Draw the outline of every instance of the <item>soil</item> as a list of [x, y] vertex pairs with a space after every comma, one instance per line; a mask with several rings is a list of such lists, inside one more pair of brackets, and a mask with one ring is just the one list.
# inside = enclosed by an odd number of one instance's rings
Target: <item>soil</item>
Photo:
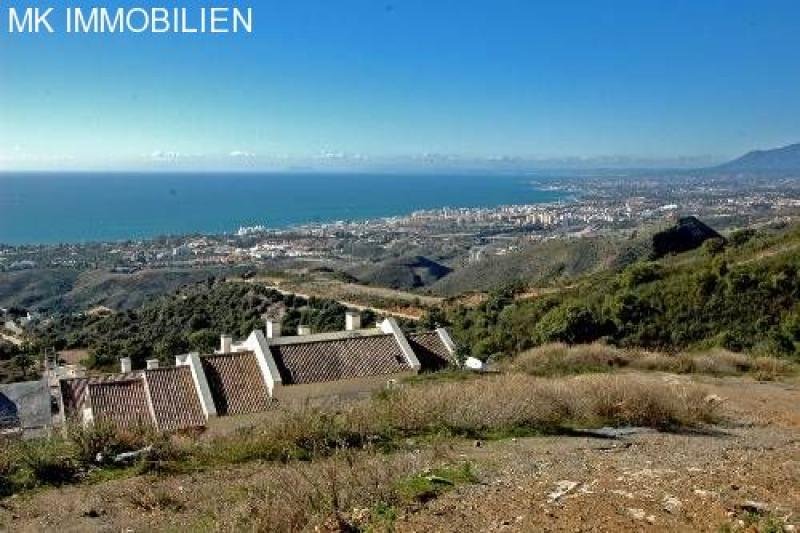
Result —
[[443, 496], [398, 523], [398, 531], [612, 531], [635, 530], [674, 531], [767, 530], [771, 527], [794, 531], [800, 523], [800, 388], [795, 385], [731, 380], [708, 382], [709, 391], [725, 399], [730, 419], [724, 426], [704, 434], [641, 433], [618, 440], [554, 437], [497, 442], [465, 452], [468, 457], [493, 475], [482, 485], [464, 487]]
[[[761, 383], [739, 378], [719, 379], [701, 379], [709, 391], [723, 399], [727, 421], [709, 431], [678, 434], [636, 431], [616, 439], [589, 436], [535, 437], [486, 442], [460, 440], [447, 445], [447, 459], [473, 462], [480, 482], [461, 486], [399, 515], [393, 526], [398, 531], [637, 531], [795, 531], [800, 524], [800, 383]], [[266, 470], [254, 465], [154, 480], [143, 477], [46, 490], [0, 501], [0, 525], [15, 531], [136, 531], [216, 528], [208, 518], [227, 512], [216, 503], [218, 494], [231, 489], [244, 490]], [[158, 504], [159, 494], [176, 494], [178, 505]], [[673, 381], [690, 378], [665, 376]]]

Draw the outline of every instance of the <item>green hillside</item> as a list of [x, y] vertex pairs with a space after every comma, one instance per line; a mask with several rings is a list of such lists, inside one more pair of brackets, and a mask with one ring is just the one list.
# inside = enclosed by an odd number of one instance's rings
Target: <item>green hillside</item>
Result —
[[499, 289], [512, 283], [519, 282], [529, 285], [549, 284], [594, 272], [602, 271], [635, 260], [642, 255], [648, 253], [648, 248], [638, 240], [619, 239], [608, 237], [590, 237], [571, 239], [555, 239], [529, 245], [518, 251], [504, 256], [491, 256], [457, 270], [432, 285], [430, 290], [436, 294], [444, 296], [455, 296], [468, 291], [490, 291]]
[[80, 311], [99, 305], [121, 310], [135, 308], [153, 297], [168, 293], [188, 284], [196, 283], [212, 276], [234, 275], [245, 270], [223, 267], [144, 270], [129, 274], [113, 273], [103, 269], [82, 271], [63, 268], [43, 268], [10, 272], [0, 272], [0, 307], [22, 307], [28, 309], [62, 312]]
[[568, 290], [531, 300], [518, 300], [511, 291], [495, 291], [490, 299], [476, 308], [458, 307], [441, 316], [428, 318], [450, 323], [459, 339], [474, 355], [485, 357], [495, 354], [511, 354], [538, 344], [554, 341], [578, 343], [603, 339], [618, 345], [670, 350], [689, 349], [717, 345], [738, 351], [750, 351], [797, 358], [800, 339], [800, 277], [800, 225], [787, 228], [734, 233], [727, 243], [715, 238], [693, 251], [652, 261], [641, 259], [618, 272], [604, 271], [581, 278]]
[[420, 256], [413, 256], [390, 259], [378, 264], [351, 270], [351, 272], [361, 283], [394, 289], [402, 289], [406, 290], [428, 286], [448, 275], [452, 270], [448, 267], [426, 257]]
[[[32, 347], [34, 354], [46, 346], [58, 349], [88, 347], [91, 355], [89, 365], [94, 368], [115, 366], [119, 357], [132, 357], [135, 367], [142, 368], [147, 358], [156, 357], [169, 364], [174, 356], [194, 350], [208, 352], [218, 345], [220, 335], [225, 333], [244, 338], [254, 329], [263, 328], [263, 314], [282, 316], [284, 331], [294, 331], [300, 323], [309, 325], [318, 332], [344, 329], [345, 308], [335, 301], [312, 298], [308, 300], [279, 292], [256, 284], [209, 279], [205, 282], [185, 287], [171, 294], [153, 299], [134, 309], [103, 316], [83, 314], [63, 314], [45, 323], [35, 332], [37, 346]], [[364, 312], [365, 325], [375, 320], [371, 313]]]

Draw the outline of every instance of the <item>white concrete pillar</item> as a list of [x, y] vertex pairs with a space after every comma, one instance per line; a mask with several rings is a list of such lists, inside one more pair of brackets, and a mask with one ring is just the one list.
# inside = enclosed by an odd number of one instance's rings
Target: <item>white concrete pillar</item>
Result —
[[383, 333], [393, 335], [397, 343], [400, 347], [410, 367], [417, 372], [421, 369], [421, 365], [415, 353], [408, 342], [406, 337], [395, 318], [390, 317], [383, 320], [379, 325], [379, 326]]
[[210, 387], [202, 365], [202, 362], [198, 353], [191, 353], [176, 357], [176, 366], [187, 366], [190, 368], [195, 388], [199, 398], [204, 415], [208, 418], [217, 416], [217, 413]]
[[300, 336], [306, 336], [311, 334], [311, 327], [306, 325], [299, 325], [297, 329], [297, 334]]
[[232, 336], [227, 334], [222, 334], [220, 340], [220, 349], [219, 353], [226, 354], [231, 353], [232, 343]]
[[281, 337], [281, 322], [278, 320], [267, 319], [266, 322], [266, 337], [269, 339], [275, 339]]
[[132, 372], [132, 362], [130, 358], [128, 357], [122, 357], [124, 358], [120, 358], [120, 372], [123, 373], [128, 373]]
[[362, 328], [361, 317], [361, 313], [357, 311], [347, 311], [345, 316], [346, 322], [346, 330], [351, 331], [358, 330]]

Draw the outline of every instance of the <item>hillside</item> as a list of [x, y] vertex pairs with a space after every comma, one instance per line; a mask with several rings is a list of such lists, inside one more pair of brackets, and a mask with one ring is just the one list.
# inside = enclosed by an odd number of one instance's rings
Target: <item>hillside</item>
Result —
[[706, 241], [712, 239], [724, 239], [720, 234], [694, 216], [688, 216], [680, 219], [675, 225], [655, 234], [652, 239], [652, 249], [651, 258], [656, 259], [671, 254], [683, 253], [700, 247]]
[[758, 150], [750, 152], [739, 158], [719, 166], [718, 170], [742, 172], [769, 171], [800, 171], [800, 143], [779, 148], [766, 150]]
[[59, 312], [75, 312], [99, 305], [121, 310], [133, 309], [153, 297], [169, 293], [185, 285], [199, 282], [213, 276], [236, 275], [236, 269], [210, 267], [205, 268], [144, 270], [131, 274], [118, 274], [103, 270], [89, 270], [85, 271], [43, 268], [10, 272], [0, 272], [0, 307], [18, 306], [28, 309], [42, 309]]
[[638, 260], [652, 259], [696, 249], [709, 239], [722, 239], [720, 234], [695, 217], [690, 216], [682, 218], [674, 224], [665, 223], [644, 227], [629, 238], [601, 236], [567, 239], [557, 239], [531, 244], [516, 252], [501, 256], [491, 256], [457, 270], [432, 286], [430, 291], [441, 296], [454, 296], [471, 291], [492, 291], [515, 284], [539, 286], [565, 282], [581, 276], [604, 272], [617, 272]]
[[557, 239], [531, 244], [511, 254], [500, 256], [491, 256], [458, 269], [430, 287], [432, 293], [443, 296], [453, 296], [472, 291], [492, 291], [517, 283], [536, 286], [553, 284], [581, 276], [608, 270], [616, 270], [652, 253], [651, 232], [647, 231], [644, 235], [631, 238], [599, 237], [590, 237], [570, 239]]
[[535, 345], [556, 341], [572, 343], [590, 342], [601, 339], [623, 346], [636, 346], [669, 351], [719, 346], [732, 350], [800, 358], [800, 277], [800, 225], [778, 230], [745, 231], [733, 234], [727, 244], [718, 242], [680, 255], [671, 255], [655, 261], [640, 260], [619, 272], [607, 271], [575, 280], [569, 289], [531, 300], [519, 301], [509, 292], [497, 292], [477, 308], [457, 307], [437, 320], [449, 322], [461, 343], [470, 347], [474, 356], [487, 357], [496, 354], [510, 355]]
[[351, 272], [361, 283], [394, 289], [413, 289], [431, 285], [447, 275], [452, 271], [449, 267], [423, 256], [414, 256], [391, 259], [374, 265], [351, 270]]
[[[40, 346], [53, 347], [57, 350], [88, 347], [90, 352], [89, 366], [98, 368], [113, 366], [120, 357], [131, 357], [135, 367], [143, 367], [146, 359], [156, 357], [169, 364], [175, 355], [193, 350], [208, 352], [218, 345], [220, 335], [226, 333], [245, 338], [253, 329], [263, 328], [263, 314], [268, 313], [282, 318], [285, 331], [294, 331], [301, 322], [310, 326], [317, 332], [340, 330], [344, 328], [344, 306], [334, 301], [314, 298], [308, 299], [282, 294], [275, 290], [251, 283], [208, 280], [158, 298], [153, 298], [136, 308], [106, 316], [80, 315], [59, 315], [39, 327], [34, 333]], [[366, 311], [363, 319], [367, 325], [374, 317]]]

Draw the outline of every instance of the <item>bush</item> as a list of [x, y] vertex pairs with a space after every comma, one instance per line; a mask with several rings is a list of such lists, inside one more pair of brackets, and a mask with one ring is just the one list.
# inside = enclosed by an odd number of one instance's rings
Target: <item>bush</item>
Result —
[[20, 461], [17, 444], [0, 440], [0, 498], [14, 492], [16, 485], [14, 477], [18, 469], [19, 460]]
[[111, 424], [97, 423], [89, 426], [74, 425], [69, 428], [68, 434], [69, 440], [75, 448], [78, 459], [85, 464], [106, 462], [119, 453], [132, 451], [144, 448], [153, 437], [152, 432], [144, 430], [122, 430]]
[[787, 361], [770, 357], [754, 357], [721, 349], [714, 349], [709, 351], [674, 355], [630, 349], [623, 350], [608, 345], [598, 344], [569, 346], [557, 343], [542, 346], [522, 353], [507, 364], [508, 368], [537, 376], [546, 376], [604, 372], [627, 368], [646, 371], [657, 371], [677, 373], [696, 373], [720, 376], [750, 374], [758, 379], [767, 380], [795, 374], [799, 370], [797, 366]]
[[182, 462], [187, 456], [186, 452], [182, 449], [167, 435], [159, 435], [150, 446], [149, 450], [142, 456], [139, 467], [139, 473], [163, 474], [176, 473], [184, 470]]
[[601, 337], [609, 331], [609, 325], [586, 306], [576, 304], [557, 307], [547, 313], [535, 327], [534, 336], [535, 340], [540, 343], [555, 342], [564, 342], [570, 344], [586, 343]]
[[526, 351], [515, 358], [511, 364], [511, 368], [536, 376], [548, 376], [595, 372], [606, 372], [614, 368], [621, 368], [630, 365], [631, 355], [627, 352], [607, 345], [597, 344], [571, 346], [561, 343], [555, 343], [546, 345]]
[[34, 484], [61, 485], [74, 481], [80, 470], [80, 465], [74, 453], [74, 449], [66, 442], [57, 438], [49, 438], [25, 442], [22, 447], [22, 463], [30, 472]]

